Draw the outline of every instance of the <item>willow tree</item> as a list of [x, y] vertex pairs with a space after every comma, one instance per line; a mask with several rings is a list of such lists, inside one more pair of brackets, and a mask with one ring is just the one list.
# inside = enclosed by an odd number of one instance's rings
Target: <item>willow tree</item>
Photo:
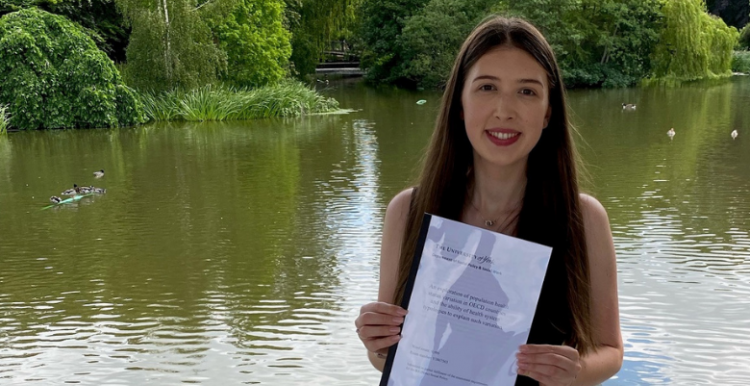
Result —
[[116, 0], [128, 24], [132, 29], [129, 44], [126, 51], [127, 59], [127, 78], [131, 85], [141, 90], [158, 91], [180, 89], [190, 89], [214, 82], [222, 71], [226, 69], [227, 58], [225, 53], [214, 43], [212, 33], [204, 18], [209, 14], [219, 13], [226, 14], [234, 7], [234, 0], [209, 0], [198, 3], [194, 0]]
[[286, 10], [285, 14], [287, 26], [292, 34], [292, 51], [291, 60], [298, 75], [302, 76], [313, 73], [317, 64], [322, 57], [325, 49], [337, 32], [351, 24], [354, 19], [354, 11], [356, 7], [363, 0], [286, 0]]
[[680, 80], [694, 80], [704, 78], [710, 78], [731, 73], [731, 53], [738, 40], [739, 34], [735, 28], [729, 27], [720, 19], [710, 16], [707, 12], [704, 0], [670, 0], [664, 2], [662, 10], [664, 16], [665, 27], [662, 31], [652, 56], [653, 74], [657, 78]]

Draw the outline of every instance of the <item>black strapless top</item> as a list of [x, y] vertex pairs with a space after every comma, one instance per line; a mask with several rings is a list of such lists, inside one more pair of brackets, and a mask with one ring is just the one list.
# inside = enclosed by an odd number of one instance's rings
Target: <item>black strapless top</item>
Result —
[[[570, 310], [566, 296], [567, 292], [567, 278], [564, 257], [553, 249], [552, 255], [548, 267], [528, 340], [528, 344], [540, 344], [561, 345], [572, 337], [572, 329], [570, 325]], [[514, 386], [539, 386], [539, 382], [524, 376], [518, 376]], [[550, 246], [551, 243], [540, 240], [530, 240], [541, 244]], [[412, 195], [414, 199], [417, 188], [415, 187]], [[518, 237], [524, 239], [522, 235]], [[507, 386], [505, 385], [494, 385], [498, 386]], [[412, 208], [410, 204], [410, 213]]]

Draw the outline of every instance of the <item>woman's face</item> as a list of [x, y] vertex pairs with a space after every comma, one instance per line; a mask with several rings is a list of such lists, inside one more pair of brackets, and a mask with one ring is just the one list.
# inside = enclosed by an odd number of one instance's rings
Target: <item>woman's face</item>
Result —
[[529, 154], [541, 137], [542, 131], [548, 124], [551, 111], [549, 104], [549, 89], [546, 72], [540, 64], [526, 51], [513, 47], [500, 47], [490, 51], [480, 58], [468, 71], [461, 96], [463, 117], [467, 135], [473, 147], [475, 162], [483, 160], [492, 164], [500, 166], [525, 165]]

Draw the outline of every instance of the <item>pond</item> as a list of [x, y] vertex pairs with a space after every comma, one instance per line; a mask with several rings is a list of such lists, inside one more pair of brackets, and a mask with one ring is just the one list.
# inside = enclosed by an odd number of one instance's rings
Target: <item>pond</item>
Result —
[[[158, 384], [375, 385], [379, 380], [354, 332], [353, 322], [361, 305], [376, 298], [380, 234], [385, 207], [392, 196], [412, 182], [434, 122], [440, 95], [364, 87], [361, 83], [341, 81], [321, 90], [357, 112], [344, 115], [223, 123], [164, 123], [124, 129], [9, 133], [0, 143], [0, 383], [122, 385]], [[750, 380], [750, 111], [750, 78], [738, 76], [726, 81], [697, 83], [677, 88], [646, 88], [569, 91], [572, 115], [581, 137], [578, 143], [590, 176], [585, 190], [596, 196], [608, 210], [617, 251], [622, 331], [626, 349], [623, 370], [604, 385], [746, 385]], [[51, 197], [75, 184], [105, 187], [106, 194], [87, 197], [75, 203], [41, 211]], [[622, 103], [637, 103], [636, 111], [622, 111]], [[105, 177], [96, 180], [92, 172], [104, 168]], [[671, 141], [666, 132], [672, 127], [676, 134]]]

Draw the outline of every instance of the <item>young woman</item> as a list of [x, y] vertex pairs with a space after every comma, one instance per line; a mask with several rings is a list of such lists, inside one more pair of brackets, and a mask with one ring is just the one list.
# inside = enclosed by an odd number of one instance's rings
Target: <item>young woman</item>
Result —
[[465, 41], [459, 53], [444, 92], [441, 108], [417, 187], [408, 189], [395, 196], [386, 211], [382, 236], [380, 281], [378, 301], [363, 305], [355, 324], [373, 365], [382, 371], [389, 347], [399, 341], [399, 328], [407, 312], [400, 307], [424, 211], [553, 247], [553, 251], [528, 342], [519, 348], [517, 385], [596, 385], [611, 377], [621, 368], [623, 347], [620, 331], [616, 278], [616, 258], [606, 210], [594, 197], [579, 193], [576, 165], [577, 158], [566, 110], [565, 93], [556, 59], [549, 45], [539, 31], [522, 19], [493, 17], [480, 24]]

